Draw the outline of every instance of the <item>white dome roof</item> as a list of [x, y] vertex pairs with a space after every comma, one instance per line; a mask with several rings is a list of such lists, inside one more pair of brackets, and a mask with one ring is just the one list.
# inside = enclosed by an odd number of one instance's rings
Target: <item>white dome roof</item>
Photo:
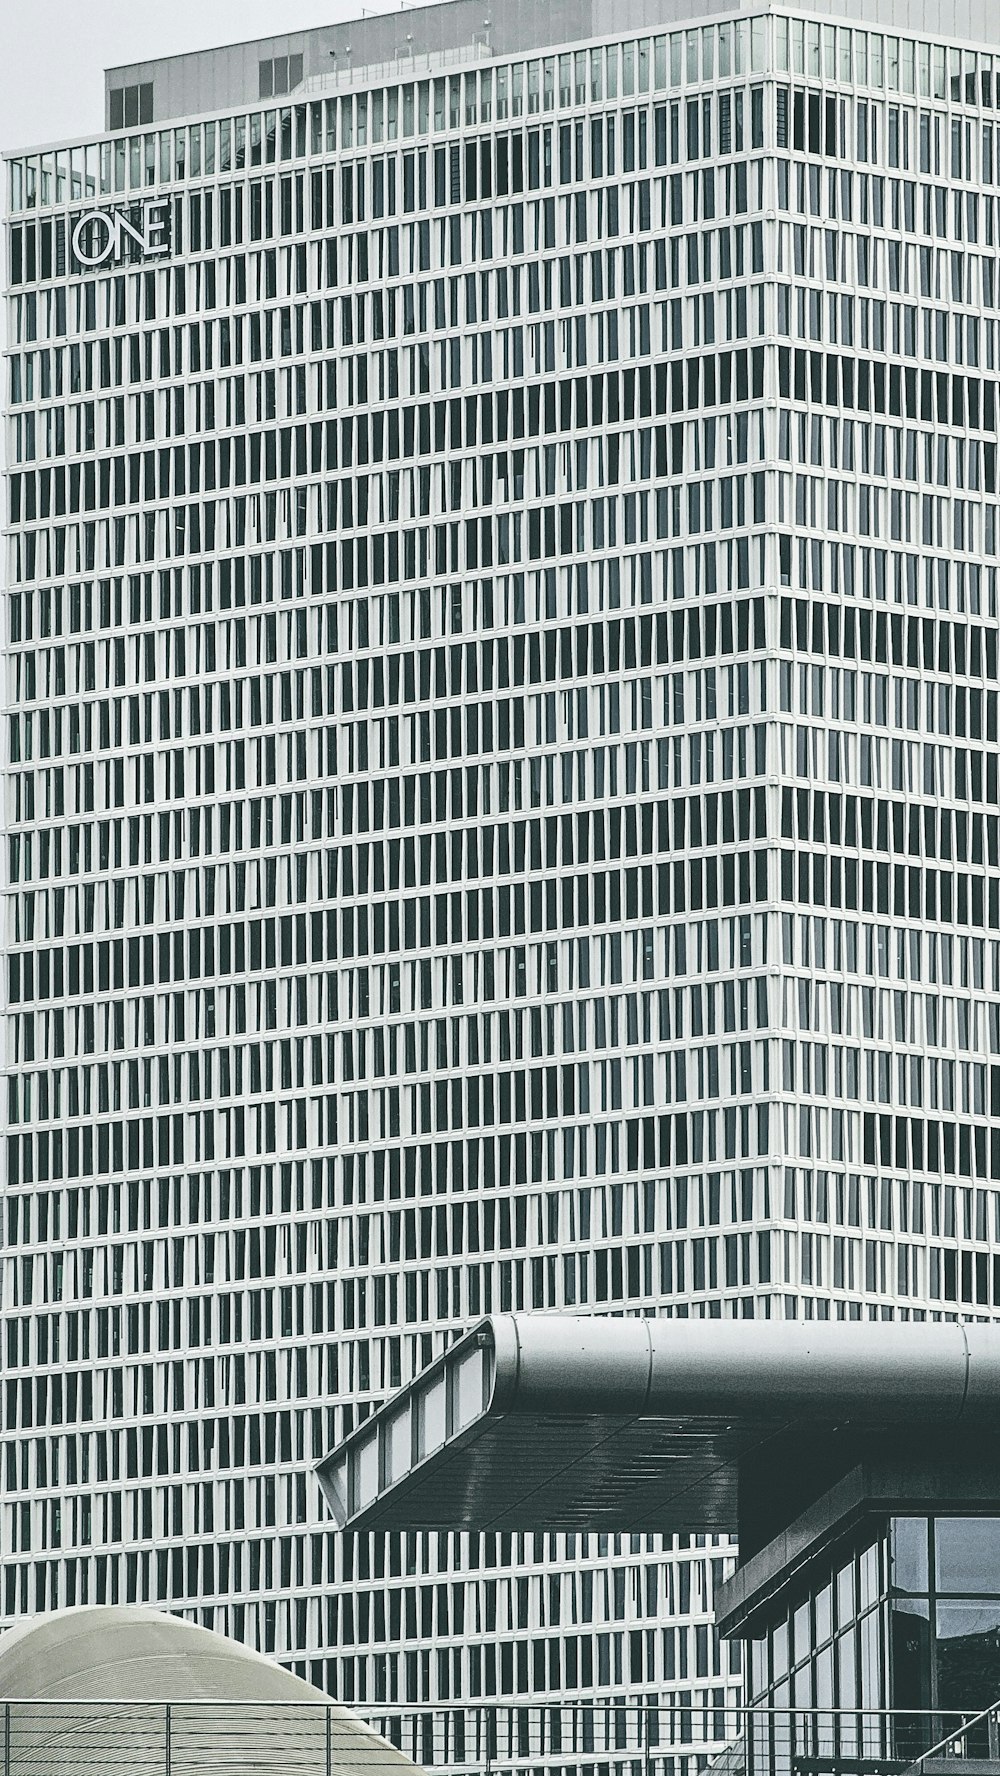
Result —
[[21, 1623], [0, 1635], [0, 1699], [65, 1699], [258, 1701], [327, 1703], [327, 1695], [252, 1650], [186, 1620], [145, 1605], [81, 1607], [57, 1612]]
[[0, 1634], [0, 1700], [11, 1702], [11, 1776], [64, 1776], [69, 1765], [82, 1776], [113, 1771], [213, 1772], [226, 1763], [283, 1776], [326, 1772], [328, 1737], [331, 1769], [339, 1776], [402, 1776], [416, 1766], [346, 1707], [256, 1652], [185, 1620], [145, 1605], [81, 1607], [36, 1618]]

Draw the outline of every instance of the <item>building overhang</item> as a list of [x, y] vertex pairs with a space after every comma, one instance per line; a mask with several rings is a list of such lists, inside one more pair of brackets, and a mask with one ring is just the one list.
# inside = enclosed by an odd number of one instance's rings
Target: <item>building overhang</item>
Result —
[[931, 1514], [955, 1516], [1000, 1516], [1000, 1453], [996, 1436], [959, 1430], [941, 1435], [892, 1436], [866, 1452], [865, 1459], [839, 1479], [768, 1543], [750, 1556], [715, 1592], [716, 1625], [723, 1636], [749, 1638], [762, 1632], [780, 1597], [798, 1584], [801, 1575], [858, 1532], [870, 1520]]
[[824, 1449], [837, 1449], [830, 1484], [855, 1463], [864, 1440], [895, 1431], [1000, 1431], [1000, 1325], [737, 1321], [517, 1314], [486, 1319], [363, 1423], [319, 1464], [318, 1479], [338, 1525], [353, 1530], [446, 1529], [735, 1534], [741, 1527], [741, 1469], [752, 1473], [756, 1513], [768, 1532], [753, 1537], [758, 1546], [807, 1504], [800, 1486], [782, 1507], [797, 1447], [813, 1453], [813, 1469], [823, 1475]]

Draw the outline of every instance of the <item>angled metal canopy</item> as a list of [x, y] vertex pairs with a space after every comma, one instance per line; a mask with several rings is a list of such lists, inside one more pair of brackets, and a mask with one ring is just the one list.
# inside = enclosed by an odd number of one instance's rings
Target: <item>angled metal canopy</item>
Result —
[[338, 1525], [354, 1530], [439, 1529], [607, 1530], [658, 1533], [736, 1533], [738, 1462], [792, 1428], [876, 1431], [899, 1427], [1000, 1429], [1000, 1326], [988, 1325], [633, 1319], [521, 1314], [486, 1319], [374, 1414], [319, 1464], [318, 1479]]

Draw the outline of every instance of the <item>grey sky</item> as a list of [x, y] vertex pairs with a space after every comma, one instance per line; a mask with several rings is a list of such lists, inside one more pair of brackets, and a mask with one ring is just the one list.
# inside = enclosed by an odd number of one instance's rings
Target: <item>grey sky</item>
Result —
[[[98, 132], [103, 125], [103, 69], [108, 66], [359, 17], [363, 8], [353, 0], [5, 0], [0, 27], [0, 148], [9, 149]], [[398, 11], [398, 0], [366, 0], [365, 12]]]

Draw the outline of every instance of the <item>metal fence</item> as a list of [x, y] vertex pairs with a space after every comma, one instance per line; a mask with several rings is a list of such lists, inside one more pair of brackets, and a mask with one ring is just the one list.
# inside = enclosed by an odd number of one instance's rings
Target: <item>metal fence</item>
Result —
[[710, 1768], [716, 1776], [902, 1776], [920, 1762], [931, 1769], [935, 1755], [946, 1744], [950, 1760], [969, 1762], [997, 1755], [998, 1707], [977, 1714], [934, 1711], [778, 1710], [717, 1706], [707, 1702], [696, 1705], [666, 1703], [648, 1707], [610, 1703], [507, 1706], [450, 1710], [366, 1713], [372, 1725], [417, 1764], [472, 1776], [533, 1776], [545, 1770], [575, 1776], [692, 1776]]
[[[703, 1770], [719, 1776], [922, 1776], [963, 1763], [982, 1769], [984, 1759], [1000, 1761], [997, 1708], [978, 1716], [822, 1710], [777, 1711], [674, 1706], [646, 1707], [606, 1704], [514, 1705], [368, 1713], [366, 1718], [396, 1749], [418, 1764], [471, 1776], [696, 1776]], [[1, 1776], [226, 1776], [380, 1776], [399, 1776], [400, 1760], [339, 1708], [310, 1703], [120, 1702], [11, 1701], [3, 1704]]]

